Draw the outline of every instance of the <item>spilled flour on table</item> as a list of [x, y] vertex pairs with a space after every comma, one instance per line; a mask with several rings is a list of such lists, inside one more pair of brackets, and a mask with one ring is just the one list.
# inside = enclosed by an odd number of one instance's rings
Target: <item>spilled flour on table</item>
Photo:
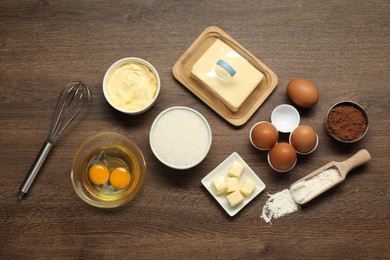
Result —
[[291, 213], [295, 212], [299, 210], [299, 206], [294, 200], [289, 189], [285, 189], [282, 191], [278, 192], [274, 194], [269, 195], [270, 198], [269, 198], [264, 206], [263, 205], [262, 215], [261, 217], [268, 223], [272, 224], [272, 219], [277, 219]]

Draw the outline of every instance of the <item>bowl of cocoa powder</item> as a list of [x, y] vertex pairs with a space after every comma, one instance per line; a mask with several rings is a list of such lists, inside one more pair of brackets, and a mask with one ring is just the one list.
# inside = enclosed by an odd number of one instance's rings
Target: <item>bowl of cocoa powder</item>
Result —
[[328, 112], [326, 119], [326, 124], [328, 131], [333, 138], [341, 142], [346, 143], [351, 143], [356, 142], [362, 139], [368, 130], [368, 119], [367, 114], [364, 108], [360, 105], [354, 102], [350, 101], [341, 101], [332, 106]]

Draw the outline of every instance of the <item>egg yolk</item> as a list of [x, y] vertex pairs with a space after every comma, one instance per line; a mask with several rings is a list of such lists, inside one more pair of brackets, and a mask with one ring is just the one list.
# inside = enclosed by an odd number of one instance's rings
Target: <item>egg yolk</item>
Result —
[[131, 179], [130, 173], [128, 170], [122, 167], [118, 167], [113, 170], [110, 175], [110, 182], [113, 187], [118, 189], [122, 188], [126, 186], [130, 183], [130, 177]]
[[102, 185], [108, 181], [109, 177], [109, 171], [105, 165], [101, 164], [95, 164], [91, 166], [89, 170], [89, 177], [92, 182], [96, 185]]

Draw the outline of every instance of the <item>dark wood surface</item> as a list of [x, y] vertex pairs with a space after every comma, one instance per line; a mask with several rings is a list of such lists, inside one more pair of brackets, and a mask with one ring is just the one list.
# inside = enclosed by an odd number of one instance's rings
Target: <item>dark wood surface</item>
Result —
[[[384, 259], [390, 256], [390, 188], [389, 132], [390, 2], [383, 0], [371, 1], [192, 1], [0, 1], [0, 153], [0, 197], [0, 259], [28, 258], [109, 259], [170, 259], [279, 259], [283, 258], [300, 259], [332, 258], [337, 259]], [[205, 28], [212, 25], [219, 26], [271, 68], [279, 78], [278, 87], [243, 127], [232, 127], [174, 79], [171, 72], [174, 63]], [[112, 131], [128, 136], [138, 144], [146, 159], [148, 170], [145, 185], [134, 200], [122, 207], [111, 210], [93, 208], [79, 199], [74, 192], [70, 180], [71, 160], [78, 147], [87, 137], [101, 131]], [[248, 132], [255, 121], [270, 120], [271, 112], [278, 104], [290, 103], [286, 91], [287, 82], [294, 77], [307, 77], [320, 88], [320, 101], [313, 109], [301, 110], [301, 122], [313, 126], [318, 132], [320, 140], [317, 150], [309, 156], [299, 156], [297, 166], [289, 173], [277, 174], [267, 165], [266, 153], [255, 150], [249, 143]], [[206, 159], [197, 167], [184, 171], [171, 170], [159, 163], [150, 150], [148, 138], [150, 126], [161, 110], [177, 105], [189, 106], [201, 112], [210, 123], [213, 133], [212, 147]], [[291, 183], [330, 161], [342, 161], [364, 147], [370, 152], [373, 159], [368, 164], [351, 172], [344, 183], [315, 200], [298, 212], [276, 220], [271, 227], [260, 218], [261, 209], [268, 197], [267, 193], [274, 193], [288, 187]], [[105, 71], [115, 61], [129, 55], [149, 60], [160, 73], [162, 88], [156, 104], [150, 111], [138, 116], [127, 116], [113, 110], [103, 98], [102, 81]], [[58, 143], [46, 162], [28, 195], [22, 202], [17, 200], [18, 189], [47, 135], [58, 94], [66, 84], [74, 80], [82, 80], [92, 88], [93, 104], [85, 118], [77, 124]], [[233, 152], [238, 152], [266, 184], [266, 190], [234, 217], [230, 218], [201, 185], [200, 180]], [[329, 108], [339, 100], [353, 100], [366, 108], [370, 124], [368, 134], [359, 143], [347, 145], [337, 143], [328, 136], [324, 127], [324, 119]]]

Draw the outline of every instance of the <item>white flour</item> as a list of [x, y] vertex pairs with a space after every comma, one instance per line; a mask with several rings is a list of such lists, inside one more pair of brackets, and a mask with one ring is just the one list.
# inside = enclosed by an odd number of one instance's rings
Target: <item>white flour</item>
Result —
[[311, 197], [319, 192], [337, 181], [341, 178], [340, 174], [338, 170], [334, 168], [329, 168], [331, 169], [326, 170], [311, 178], [297, 183], [291, 186], [290, 191], [293, 198], [298, 204], [303, 204]]
[[263, 208], [261, 217], [268, 223], [271, 223], [271, 219], [277, 219], [291, 213], [298, 211], [300, 207], [298, 204], [304, 204], [308, 198], [315, 194], [319, 191], [327, 187], [341, 178], [340, 174], [338, 170], [334, 168], [330, 168], [309, 179], [299, 182], [291, 186], [291, 189], [284, 189], [284, 190], [268, 196], [270, 196]]
[[297, 205], [292, 197], [289, 189], [284, 190], [272, 195], [269, 195], [270, 197], [267, 201], [263, 208], [262, 214], [262, 218], [268, 223], [270, 223], [272, 219], [277, 219], [290, 213], [291, 213], [295, 212], [299, 210], [299, 206]]

